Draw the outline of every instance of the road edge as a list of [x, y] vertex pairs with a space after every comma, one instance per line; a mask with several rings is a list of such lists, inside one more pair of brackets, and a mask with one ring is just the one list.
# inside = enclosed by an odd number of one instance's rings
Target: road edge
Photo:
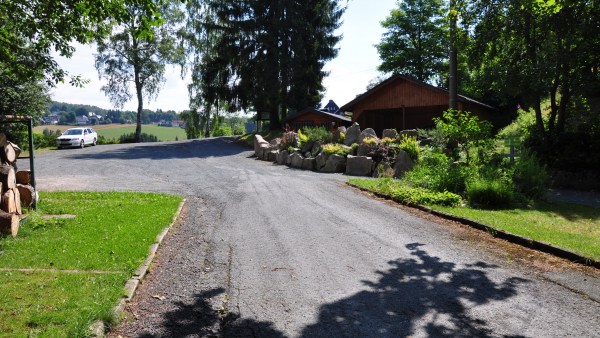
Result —
[[[466, 218], [461, 217], [438, 211], [423, 205], [412, 203], [402, 203], [395, 201], [393, 202], [423, 211], [442, 218], [460, 223], [485, 232], [494, 237], [535, 250], [553, 255], [570, 261], [576, 263], [600, 269], [600, 261], [595, 260], [572, 251], [541, 241], [518, 235]], [[362, 191], [367, 192], [384, 199], [393, 201], [389, 196], [346, 182], [347, 185]]]
[[[140, 283], [150, 269], [150, 266], [156, 255], [158, 249], [165, 237], [179, 219], [183, 208], [188, 199], [183, 198], [178, 207], [172, 219], [171, 223], [158, 234], [155, 240], [149, 247], [149, 254], [139, 267], [136, 270], [131, 278], [126, 283], [124, 287], [124, 296], [120, 298], [116, 305], [112, 310], [115, 318], [121, 318], [125, 310], [126, 304], [131, 301]], [[95, 320], [88, 328], [89, 337], [101, 338], [105, 337], [108, 325], [102, 320]]]

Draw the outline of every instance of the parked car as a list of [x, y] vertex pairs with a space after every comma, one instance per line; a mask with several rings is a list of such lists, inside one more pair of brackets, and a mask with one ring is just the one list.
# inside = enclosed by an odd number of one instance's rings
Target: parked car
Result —
[[83, 148], [87, 145], [95, 146], [97, 143], [97, 133], [91, 128], [70, 128], [65, 131], [62, 135], [57, 138], [57, 148], [70, 147], [79, 147]]

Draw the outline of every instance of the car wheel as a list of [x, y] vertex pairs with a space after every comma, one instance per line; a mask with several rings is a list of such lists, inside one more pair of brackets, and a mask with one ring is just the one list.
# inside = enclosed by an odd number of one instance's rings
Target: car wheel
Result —
[[84, 140], [81, 140], [80, 143], [80, 148], [84, 148], [85, 146]]
[[93, 140], [92, 146], [96, 146], [97, 145], [97, 141], [95, 137]]

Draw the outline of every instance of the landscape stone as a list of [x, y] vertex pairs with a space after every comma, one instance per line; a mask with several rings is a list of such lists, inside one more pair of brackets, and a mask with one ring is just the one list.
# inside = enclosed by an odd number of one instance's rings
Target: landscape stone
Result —
[[342, 132], [345, 136], [346, 132], [346, 128], [342, 126], [343, 127], [338, 127], [332, 134], [332, 142], [335, 143], [340, 143], [341, 139], [341, 136]]
[[363, 143], [358, 146], [356, 155], [359, 156], [367, 156], [369, 152], [370, 152], [376, 148], [377, 146], [377, 144], [369, 144]]
[[358, 144], [362, 144], [364, 139], [369, 137], [370, 138], [374, 138], [378, 140], [379, 140], [375, 132], [372, 128], [367, 128], [361, 132], [358, 139]]
[[394, 129], [384, 129], [382, 133], [382, 138], [386, 138], [396, 139], [397, 135], [398, 137], [398, 132]]
[[360, 128], [359, 124], [355, 122], [351, 127], [347, 129], [345, 136], [344, 144], [349, 146], [350, 145], [354, 143], [357, 143], [361, 132], [360, 133]]
[[404, 130], [399, 132], [398, 135], [398, 139], [401, 140], [402, 140], [403, 137], [412, 137], [417, 138], [418, 136], [418, 131], [415, 129], [411, 129], [413, 130]]
[[344, 172], [346, 169], [346, 157], [342, 155], [337, 154], [333, 154], [329, 156], [328, 157], [324, 167], [320, 170], [321, 172], [332, 173], [337, 173]]
[[321, 152], [321, 153], [317, 155], [315, 159], [316, 161], [316, 170], [320, 171], [324, 167], [325, 167], [328, 157], [329, 158], [330, 155], [324, 153], [326, 152]]
[[291, 162], [291, 167], [296, 168], [302, 168], [303, 160], [304, 159], [302, 155], [296, 152], [290, 156]]
[[315, 157], [321, 152], [322, 146], [322, 142], [320, 141], [316, 141], [318, 142], [314, 142], [313, 146], [310, 152], [311, 156], [311, 157]]
[[255, 155], [260, 158], [259, 153], [261, 151], [260, 148], [263, 147], [270, 147], [270, 143], [265, 140], [264, 139], [261, 135], [257, 134], [254, 137], [254, 147]]
[[313, 146], [315, 142], [314, 140], [308, 140], [305, 145], [301, 148], [301, 152], [304, 153], [310, 152], [311, 151]]
[[283, 150], [279, 152], [277, 158], [277, 164], [282, 165], [286, 164], [289, 153], [287, 150]]
[[267, 160], [271, 162], [273, 162], [277, 161], [278, 153], [279, 155], [279, 150], [275, 149], [267, 152]]
[[356, 156], [348, 155], [346, 163], [346, 175], [357, 176], [370, 176], [372, 172], [373, 161], [371, 157], [361, 156]]
[[403, 176], [406, 172], [411, 170], [414, 166], [414, 163], [407, 152], [402, 150], [399, 150], [398, 154], [397, 154], [394, 166], [394, 177], [398, 178]]
[[304, 158], [302, 162], [302, 169], [307, 170], [314, 170], [316, 162], [315, 158]]

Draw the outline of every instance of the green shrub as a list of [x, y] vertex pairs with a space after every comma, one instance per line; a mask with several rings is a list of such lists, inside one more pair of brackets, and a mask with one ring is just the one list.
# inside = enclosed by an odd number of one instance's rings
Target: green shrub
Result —
[[336, 154], [344, 156], [348, 155], [351, 152], [352, 148], [344, 145], [340, 144], [329, 143], [322, 146], [322, 150], [325, 154], [329, 155]]
[[389, 145], [395, 142], [395, 140], [391, 138], [387, 137], [385, 137], [380, 141], [384, 144]]
[[229, 136], [233, 135], [233, 131], [231, 127], [228, 125], [224, 124], [220, 124], [213, 132], [213, 136], [217, 137], [222, 136]]
[[[120, 136], [119, 139], [119, 143], [135, 143], [135, 133], [131, 133], [129, 134], [125, 134]], [[156, 136], [144, 133], [141, 133], [140, 138], [140, 142], [159, 142], [158, 138]]]
[[541, 164], [536, 157], [530, 154], [525, 154], [517, 160], [512, 173], [512, 180], [519, 192], [530, 198], [540, 198], [544, 196], [548, 187], [549, 180], [549, 176], [544, 165]]
[[404, 137], [400, 142], [400, 149], [403, 150], [408, 153], [411, 159], [416, 162], [418, 161], [420, 152], [420, 148], [418, 143], [416, 137]]
[[301, 131], [303, 130], [298, 130], [297, 137], [298, 135], [299, 144], [301, 147], [305, 145], [308, 141], [309, 140], [308, 135], [305, 134]]
[[378, 140], [376, 138], [372, 137], [365, 137], [362, 142], [365, 144], [369, 145], [373, 145], [378, 143]]
[[434, 204], [438, 205], [451, 206], [459, 205], [462, 201], [459, 195], [449, 192], [438, 192], [420, 188], [415, 188], [402, 183], [402, 181], [394, 180], [390, 178], [379, 179], [375, 189], [375, 190], [389, 196], [395, 201], [403, 203], [411, 203], [427, 205]]
[[410, 171], [406, 173], [403, 179], [416, 186], [440, 192], [449, 191], [458, 194], [463, 194], [466, 187], [466, 180], [474, 174], [475, 168], [458, 163], [454, 163], [451, 158], [441, 153], [431, 152], [426, 152], [421, 155], [419, 163]]
[[332, 134], [323, 127], [306, 127], [303, 131], [309, 141], [320, 142], [323, 144], [328, 143], [330, 143], [332, 139]]
[[466, 194], [468, 203], [473, 207], [487, 209], [497, 209], [508, 208], [513, 204], [515, 197], [512, 186], [505, 181], [499, 180], [487, 180], [478, 178], [469, 181], [466, 188]]
[[345, 134], [344, 132], [340, 132], [339, 135], [339, 143], [342, 144], [344, 143], [345, 138]]
[[98, 135], [97, 144], [102, 145], [111, 144], [115, 144], [119, 143], [119, 140], [112, 138], [109, 139], [102, 135]]

